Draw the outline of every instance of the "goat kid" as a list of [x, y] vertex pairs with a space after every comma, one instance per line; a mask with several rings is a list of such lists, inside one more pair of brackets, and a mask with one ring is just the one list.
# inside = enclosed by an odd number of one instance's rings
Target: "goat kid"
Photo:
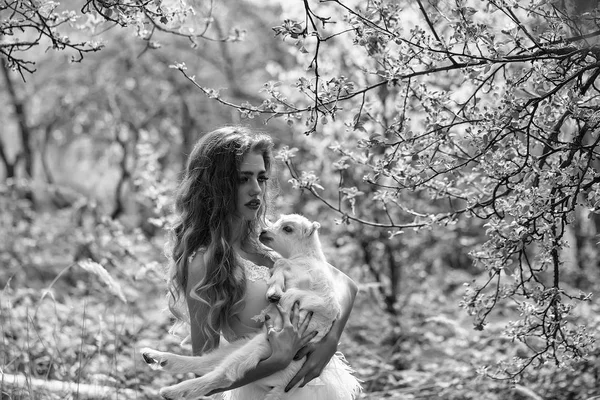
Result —
[[[314, 313], [306, 332], [319, 331], [310, 342], [318, 342], [328, 333], [333, 323], [340, 313], [340, 305], [336, 297], [335, 287], [329, 266], [322, 251], [318, 234], [319, 224], [297, 214], [283, 215], [267, 230], [260, 234], [260, 241], [284, 257], [275, 262], [266, 295], [270, 302], [278, 302], [286, 311], [290, 312], [295, 302], [299, 303], [300, 321], [310, 312]], [[184, 356], [162, 352], [147, 348], [141, 350], [144, 359], [151, 367], [174, 373], [193, 373], [200, 376], [160, 390], [160, 394], [167, 399], [197, 399], [217, 389], [225, 388], [245, 375], [247, 371], [256, 367], [260, 360], [269, 356], [271, 351], [265, 330], [248, 339], [244, 338], [222, 346], [201, 356]], [[283, 370], [238, 389], [248, 395], [240, 398], [274, 400], [285, 398], [284, 388], [300, 369], [305, 359], [292, 362]], [[282, 325], [281, 315], [270, 305], [265, 311], [278, 327]]]

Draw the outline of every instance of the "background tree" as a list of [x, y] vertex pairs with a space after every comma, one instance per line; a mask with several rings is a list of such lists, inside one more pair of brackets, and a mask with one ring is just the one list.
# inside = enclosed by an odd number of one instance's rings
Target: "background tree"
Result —
[[[237, 44], [244, 33], [228, 15], [242, 21], [249, 30], [267, 24], [280, 8], [264, 6], [258, 13], [251, 5], [225, 1], [216, 9], [199, 4], [176, 15], [171, 7], [163, 6], [168, 22], [146, 12], [148, 8], [156, 11], [158, 4], [89, 2], [84, 7], [78, 2], [8, 2], [0, 12], [2, 28], [13, 27], [14, 31], [3, 31], [2, 41], [4, 74], [0, 78], [0, 105], [2, 165], [0, 169], [0, 265], [0, 303], [2, 394], [18, 399], [26, 389], [30, 398], [66, 398], [74, 387], [79, 398], [103, 398], [100, 393], [79, 382], [100, 382], [123, 396], [131, 396], [118, 388], [137, 386], [147, 378], [155, 378], [140, 368], [135, 346], [141, 340], [160, 336], [165, 344], [178, 342], [167, 335], [172, 322], [163, 313], [164, 225], [170, 218], [172, 190], [192, 145], [202, 133], [222, 124], [239, 121], [239, 117], [201, 97], [177, 71], [168, 68], [175, 54], [196, 69], [198, 76], [230, 89], [234, 98], [246, 101], [256, 99], [244, 83], [245, 79], [262, 80], [262, 56], [283, 60], [280, 43], [273, 37], [251, 41], [252, 46]], [[107, 43], [102, 51], [85, 53], [69, 46], [46, 52], [49, 34], [71, 43]], [[59, 18], [68, 9], [80, 17], [45, 29], [48, 20]], [[13, 376], [28, 380], [25, 390], [12, 381]], [[36, 42], [25, 48], [25, 41], [35, 34]], [[40, 336], [31, 344], [28, 331]], [[22, 12], [23, 7], [34, 7], [31, 13]]]
[[[598, 293], [597, 246], [597, 163], [596, 14], [592, 4], [558, 2], [378, 1], [262, 2], [229, 0], [216, 2], [46, 2], [7, 2], [0, 12], [4, 36], [0, 38], [5, 73], [0, 80], [1, 151], [0, 216], [0, 295], [2, 393], [9, 375], [28, 377], [30, 398], [63, 398], [68, 395], [40, 397], [33, 378], [51, 383], [100, 382], [120, 398], [128, 396], [121, 388], [152, 395], [160, 384], [174, 379], [140, 368], [136, 348], [158, 342], [181, 353], [176, 339], [166, 334], [171, 323], [162, 310], [164, 229], [171, 218], [170, 195], [189, 149], [199, 135], [225, 123], [245, 123], [272, 133], [280, 153], [278, 212], [301, 212], [322, 222], [327, 252], [336, 265], [360, 282], [362, 288], [341, 347], [365, 383], [364, 399], [438, 397], [449, 399], [510, 398], [585, 399], [600, 394], [593, 333], [600, 324], [592, 294]], [[465, 329], [457, 306], [460, 299], [480, 330]], [[68, 43], [103, 45], [102, 51], [81, 51], [64, 45]], [[477, 378], [479, 374], [514, 379], [511, 383]], [[60, 39], [53, 52], [49, 33]], [[497, 371], [487, 367], [501, 362]]]
[[410, 2], [384, 1], [355, 2], [334, 0], [317, 3], [304, 2], [304, 9], [273, 30], [294, 45], [309, 71], [281, 74], [285, 84], [267, 84], [268, 96], [261, 105], [234, 104], [189, 78], [209, 95], [253, 118], [261, 114], [303, 124], [306, 135], [322, 136], [329, 145], [331, 163], [317, 170], [298, 172], [292, 164], [294, 151], [286, 150], [280, 156], [290, 168], [296, 188], [306, 190], [340, 215], [339, 224], [357, 223], [378, 229], [374, 231], [361, 227], [358, 240], [368, 260], [371, 246], [381, 246], [378, 265], [388, 265], [392, 298], [397, 280], [396, 264], [405, 230], [429, 231], [433, 240], [420, 242], [425, 247], [436, 240], [432, 233], [447, 228], [461, 240], [469, 239], [471, 229], [485, 230], [485, 238], [469, 251], [477, 265], [487, 270], [486, 277], [468, 287], [462, 305], [474, 318], [475, 329], [483, 329], [496, 305], [505, 299], [514, 304], [521, 317], [508, 324], [506, 334], [530, 348], [530, 354], [500, 366], [494, 377], [516, 378], [528, 365], [541, 365], [551, 360], [562, 367], [590, 353], [594, 336], [568, 318], [577, 301], [590, 301], [593, 284], [582, 277], [598, 276], [597, 262], [581, 264], [583, 252], [572, 250], [585, 248], [595, 261], [600, 205], [598, 90], [598, 8], [590, 2], [565, 3], [501, 1]]

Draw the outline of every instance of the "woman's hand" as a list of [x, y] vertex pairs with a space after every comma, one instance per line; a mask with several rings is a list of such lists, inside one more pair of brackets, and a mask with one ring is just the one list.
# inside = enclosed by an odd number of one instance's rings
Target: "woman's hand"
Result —
[[302, 367], [295, 376], [288, 384], [285, 389], [286, 393], [302, 380], [301, 388], [313, 379], [319, 376], [329, 361], [335, 353], [342, 334], [351, 312], [358, 289], [358, 287], [353, 280], [333, 266], [329, 264], [330, 270], [336, 283], [334, 292], [341, 306], [342, 311], [326, 336], [320, 342], [308, 345], [297, 353], [295, 359], [299, 359], [305, 356], [307, 357]]
[[309, 382], [320, 375], [327, 364], [336, 352], [339, 340], [339, 338], [335, 332], [330, 331], [322, 340], [316, 343], [311, 343], [301, 349], [293, 359], [297, 360], [306, 356], [306, 359], [302, 367], [286, 387], [285, 390], [287, 392], [303, 379], [303, 381], [300, 387], [304, 387]]
[[282, 317], [283, 325], [281, 330], [277, 331], [272, 328], [272, 322], [268, 318], [265, 322], [265, 325], [268, 329], [268, 337], [272, 351], [270, 355], [265, 359], [261, 360], [256, 367], [246, 372], [244, 376], [225, 388], [220, 388], [215, 390], [210, 393], [211, 395], [217, 393], [241, 387], [273, 374], [287, 367], [295, 354], [311, 340], [318, 332], [306, 332], [312, 315], [308, 314], [301, 322], [299, 316], [297, 303], [289, 314], [278, 305], [278, 310]]
[[277, 303], [277, 308], [282, 317], [283, 323], [282, 329], [277, 331], [270, 325], [268, 319], [264, 322], [267, 327], [267, 337], [270, 343], [272, 351], [271, 357], [281, 362], [283, 369], [291, 362], [293, 357], [304, 347], [308, 344], [310, 340], [316, 336], [317, 331], [310, 332], [306, 332], [312, 316], [312, 312], [306, 315], [303, 321], [299, 321], [299, 308], [298, 303], [295, 303], [292, 309], [291, 314], [287, 312]]

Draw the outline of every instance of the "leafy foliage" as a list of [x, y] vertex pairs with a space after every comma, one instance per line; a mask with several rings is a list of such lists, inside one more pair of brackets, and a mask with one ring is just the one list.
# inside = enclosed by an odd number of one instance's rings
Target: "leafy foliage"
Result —
[[[81, 386], [81, 392], [49, 390], [50, 383], [73, 382], [107, 389], [109, 394], [90, 398], [118, 398], [155, 397], [158, 387], [173, 383], [180, 378], [154, 372], [142, 363], [138, 348], [159, 344], [162, 349], [180, 352], [189, 351], [189, 343], [180, 348], [178, 339], [167, 333], [171, 322], [163, 300], [164, 284], [161, 270], [155, 261], [161, 259], [162, 238], [149, 242], [135, 231], [114, 223], [75, 225], [81, 211], [73, 208], [45, 215], [33, 211], [31, 220], [23, 219], [18, 210], [32, 210], [26, 199], [19, 201], [18, 187], [4, 185], [2, 193], [2, 214], [9, 226], [19, 230], [22, 240], [4, 241], [0, 254], [18, 256], [18, 260], [2, 259], [13, 268], [0, 271], [0, 314], [2, 342], [0, 360], [3, 374], [23, 375], [47, 382], [47, 386], [12, 387], [3, 379], [0, 388], [3, 394], [16, 399], [89, 398]], [[361, 399], [422, 399], [440, 397], [455, 399], [479, 399], [484, 392], [489, 399], [522, 399], [525, 393], [533, 393], [548, 399], [585, 399], [598, 394], [598, 367], [593, 360], [574, 363], [572, 368], [557, 372], [552, 364], [546, 364], [522, 375], [515, 385], [477, 377], [477, 367], [525, 354], [527, 349], [501, 334], [503, 323], [497, 322], [484, 331], [475, 332], [465, 327], [465, 316], [459, 315], [456, 306], [461, 297], [460, 288], [451, 283], [467, 279], [457, 270], [452, 272], [436, 271], [406, 283], [399, 299], [402, 304], [402, 318], [396, 319], [378, 307], [375, 287], [363, 283], [340, 347], [365, 384]], [[96, 257], [104, 266], [99, 274], [90, 273], [73, 263], [79, 237], [96, 236], [89, 243], [89, 252], [82, 252], [80, 257]], [[336, 248], [334, 235], [325, 235], [326, 249], [330, 258], [344, 265], [351, 265], [359, 250], [351, 244]], [[595, 329], [600, 323], [597, 305], [575, 309], [571, 316]], [[121, 288], [127, 304], [106, 287], [108, 282]], [[19, 243], [40, 244], [24, 250], [14, 250]], [[417, 274], [420, 266], [416, 265], [407, 274]], [[353, 269], [347, 272], [354, 275], [359, 272]], [[90, 262], [85, 258], [79, 264]]]
[[[249, 124], [269, 123], [280, 150], [282, 191], [276, 201], [280, 212], [300, 211], [322, 222], [331, 258], [362, 287], [341, 348], [366, 384], [363, 398], [416, 398], [481, 399], [564, 398], [585, 399], [598, 394], [597, 306], [600, 185], [598, 151], [598, 11], [585, 1], [371, 1], [335, 0], [277, 5], [225, 1], [222, 13], [209, 2], [189, 8], [184, 2], [92, 1], [72, 7], [71, 3], [11, 1], [0, 7], [0, 50], [13, 114], [0, 111], [20, 134], [23, 150], [10, 160], [10, 140], [3, 136], [0, 149], [9, 179], [0, 187], [0, 271], [2, 335], [2, 372], [61, 382], [92, 382], [146, 393], [175, 378], [152, 374], [139, 367], [138, 346], [159, 344], [177, 351], [175, 339], [167, 336], [168, 316], [162, 313], [162, 229], [170, 224], [170, 194], [185, 155], [198, 132], [242, 117]], [[36, 72], [25, 87], [10, 80], [8, 68], [32, 72], [35, 59], [45, 66], [63, 65], [49, 54], [37, 54], [48, 42], [50, 47], [96, 63], [93, 74], [80, 63], [67, 74]], [[89, 54], [102, 46], [85, 36], [113, 27], [132, 28], [100, 34], [127, 50], [117, 52], [108, 44], [100, 56]], [[228, 12], [251, 26], [252, 40], [239, 45], [245, 31], [223, 23]], [[44, 204], [35, 186], [34, 160], [41, 160], [43, 187], [52, 204]], [[470, 322], [456, 311], [457, 304], [465, 308], [476, 330], [463, 328]], [[240, 111], [236, 117], [210, 103]], [[68, 188], [65, 174], [81, 178]], [[274, 14], [282, 14], [278, 22], [265, 21]], [[258, 27], [276, 25], [268, 34]], [[60, 170], [64, 158], [72, 163]], [[198, 100], [198, 89], [208, 96]]]
[[[567, 236], [575, 221], [593, 221], [580, 223], [586, 232], [597, 232], [600, 179], [598, 97], [596, 82], [600, 72], [595, 44], [598, 37], [597, 8], [538, 1], [525, 4], [518, 2], [417, 2], [377, 1], [357, 2], [333, 0], [317, 6], [304, 1], [304, 14], [275, 27], [275, 35], [289, 40], [305, 63], [295, 76], [286, 71], [287, 82], [265, 84], [266, 99], [259, 105], [233, 104], [188, 76], [200, 89], [223, 104], [238, 108], [244, 117], [284, 117], [291, 124], [302, 121], [306, 135], [322, 134], [329, 145], [331, 168], [325, 171], [295, 170], [289, 149], [279, 155], [289, 168], [295, 188], [307, 191], [340, 214], [339, 224], [357, 223], [389, 231], [389, 243], [406, 229], [423, 230], [441, 229], [468, 220], [467, 229], [485, 229], [486, 240], [469, 253], [489, 276], [468, 287], [462, 305], [474, 319], [475, 328], [482, 330], [497, 303], [510, 299], [522, 315], [507, 327], [507, 335], [529, 346], [532, 354], [503, 365], [494, 376], [514, 379], [528, 366], [553, 362], [564, 367], [591, 353], [595, 341], [593, 333], [570, 324], [568, 316], [575, 303], [591, 299], [591, 293], [571, 289], [560, 274], [566, 267]], [[369, 230], [362, 241], [379, 240], [381, 235]], [[531, 343], [542, 337], [546, 345], [539, 347]]]
[[196, 44], [198, 39], [235, 41], [240, 39], [243, 33], [239, 31], [234, 31], [223, 37], [211, 38], [207, 33], [212, 21], [212, 4], [205, 8], [198, 5], [194, 8], [181, 2], [163, 1], [159, 0], [151, 1], [119, 0], [114, 1], [96, 0], [87, 0], [83, 3], [70, 1], [60, 2], [49, 0], [36, 1], [26, 0], [9, 0], [0, 5], [0, 51], [9, 68], [18, 70], [22, 77], [24, 72], [33, 73], [35, 62], [31, 55], [38, 46], [42, 46], [59, 51], [67, 50], [73, 54], [71, 61], [81, 62], [85, 54], [98, 51], [106, 44], [95, 39], [94, 34], [115, 27], [131, 27], [137, 37], [146, 42], [147, 49], [161, 48], [160, 40], [155, 37], [159, 32], [184, 37]]

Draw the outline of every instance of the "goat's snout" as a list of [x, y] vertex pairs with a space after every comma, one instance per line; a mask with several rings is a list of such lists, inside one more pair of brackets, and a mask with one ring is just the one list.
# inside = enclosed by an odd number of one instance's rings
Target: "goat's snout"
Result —
[[259, 236], [259, 241], [264, 244], [267, 245], [272, 241], [273, 241], [273, 237], [268, 234], [270, 233], [266, 230], [262, 230]]

